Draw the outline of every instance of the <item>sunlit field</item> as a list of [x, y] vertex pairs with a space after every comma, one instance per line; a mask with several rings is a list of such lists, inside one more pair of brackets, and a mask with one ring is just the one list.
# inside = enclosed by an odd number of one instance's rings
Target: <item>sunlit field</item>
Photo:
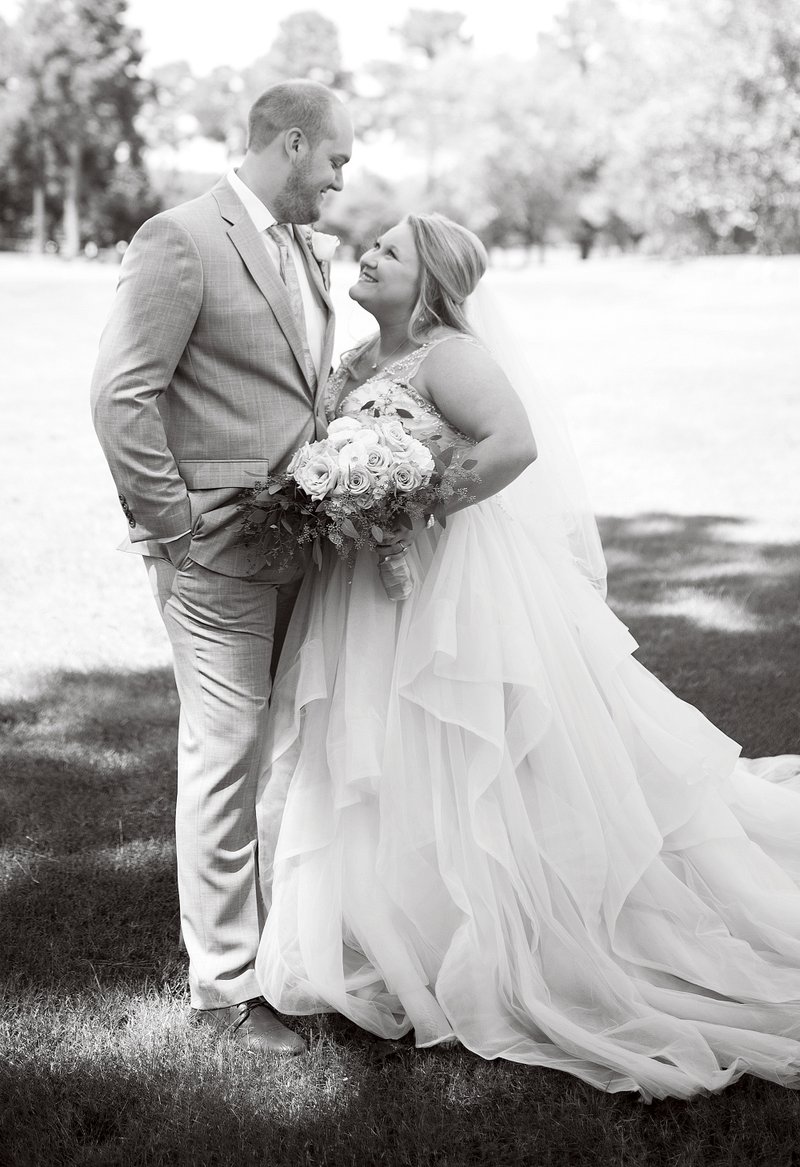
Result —
[[[126, 526], [89, 418], [88, 389], [98, 336], [114, 292], [116, 266], [0, 256], [2, 549], [0, 624], [0, 978], [0, 1164], [440, 1164], [640, 1165], [789, 1167], [796, 1154], [800, 1096], [746, 1079], [717, 1098], [643, 1106], [634, 1096], [604, 1096], [565, 1075], [479, 1060], [461, 1050], [416, 1051], [406, 1043], [386, 1047], [334, 1017], [301, 1020], [312, 1054], [288, 1065], [259, 1062], [187, 1026], [184, 958], [179, 946], [172, 831], [177, 706], [164, 634], [138, 558], [115, 551]], [[746, 755], [800, 751], [800, 260], [738, 257], [673, 262], [603, 256], [584, 264], [556, 254], [545, 265], [498, 263], [489, 278], [526, 350], [533, 373], [563, 400], [600, 522], [610, 568], [609, 601], [640, 643], [639, 660], [742, 744]], [[370, 326], [345, 293], [356, 268], [334, 266], [341, 351]]]

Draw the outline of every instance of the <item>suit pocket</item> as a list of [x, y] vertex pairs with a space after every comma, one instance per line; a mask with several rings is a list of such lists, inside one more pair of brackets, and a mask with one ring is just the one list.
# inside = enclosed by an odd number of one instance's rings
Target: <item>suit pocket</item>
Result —
[[255, 482], [265, 480], [269, 474], [269, 462], [264, 459], [250, 459], [246, 460], [183, 460], [178, 463], [179, 473], [189, 490], [206, 490], [254, 486]]

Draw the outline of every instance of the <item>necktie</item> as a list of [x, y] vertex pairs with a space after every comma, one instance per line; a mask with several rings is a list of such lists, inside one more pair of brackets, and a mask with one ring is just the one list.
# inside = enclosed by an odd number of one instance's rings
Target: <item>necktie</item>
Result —
[[266, 229], [266, 232], [278, 247], [280, 276], [286, 287], [291, 307], [302, 342], [306, 371], [310, 385], [315, 389], [317, 381], [317, 374], [308, 344], [305, 322], [305, 312], [295, 262], [290, 250], [291, 244], [290, 225], [276, 223]]

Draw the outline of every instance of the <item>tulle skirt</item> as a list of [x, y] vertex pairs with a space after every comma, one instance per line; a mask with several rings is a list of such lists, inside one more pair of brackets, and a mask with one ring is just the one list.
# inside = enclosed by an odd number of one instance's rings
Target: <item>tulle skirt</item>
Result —
[[455, 1039], [478, 1055], [565, 1070], [607, 1091], [638, 1090], [647, 1099], [718, 1090], [747, 1072], [793, 1087], [800, 1079], [800, 758], [742, 761], [736, 744], [668, 690], [631, 656], [637, 643], [579, 573], [547, 562], [498, 502], [491, 500], [461, 511], [441, 530], [426, 531], [409, 554], [416, 590], [400, 605], [386, 599], [373, 554], [361, 553], [351, 568], [331, 555], [303, 582], [273, 693], [268, 751], [259, 796], [259, 863], [268, 913], [255, 969], [265, 996], [283, 1014], [337, 1011], [379, 1037], [397, 1038], [412, 1030], [419, 1046]]

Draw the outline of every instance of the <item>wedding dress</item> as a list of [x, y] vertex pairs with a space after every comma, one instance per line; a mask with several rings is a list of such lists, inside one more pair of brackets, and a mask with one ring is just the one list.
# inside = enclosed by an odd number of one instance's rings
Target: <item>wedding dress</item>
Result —
[[[268, 915], [255, 968], [265, 996], [283, 1014], [338, 1011], [377, 1036], [396, 1039], [413, 1029], [419, 1047], [454, 1038], [478, 1055], [565, 1070], [606, 1091], [637, 1090], [647, 1099], [718, 1090], [747, 1072], [784, 1085], [800, 1085], [800, 758], [741, 761], [738, 746], [642, 667], [632, 656], [637, 644], [582, 572], [544, 557], [500, 495], [465, 509], [422, 534], [408, 554], [416, 586], [400, 605], [387, 600], [372, 553], [362, 552], [349, 567], [332, 553], [303, 581], [272, 697], [268, 754], [259, 796], [259, 861]], [[368, 399], [384, 412], [404, 411], [403, 422], [415, 435], [457, 445], [468, 443], [413, 387], [413, 378], [435, 340], [344, 396], [336, 415], [356, 414]], [[331, 410], [347, 378], [344, 365], [329, 386]]]

